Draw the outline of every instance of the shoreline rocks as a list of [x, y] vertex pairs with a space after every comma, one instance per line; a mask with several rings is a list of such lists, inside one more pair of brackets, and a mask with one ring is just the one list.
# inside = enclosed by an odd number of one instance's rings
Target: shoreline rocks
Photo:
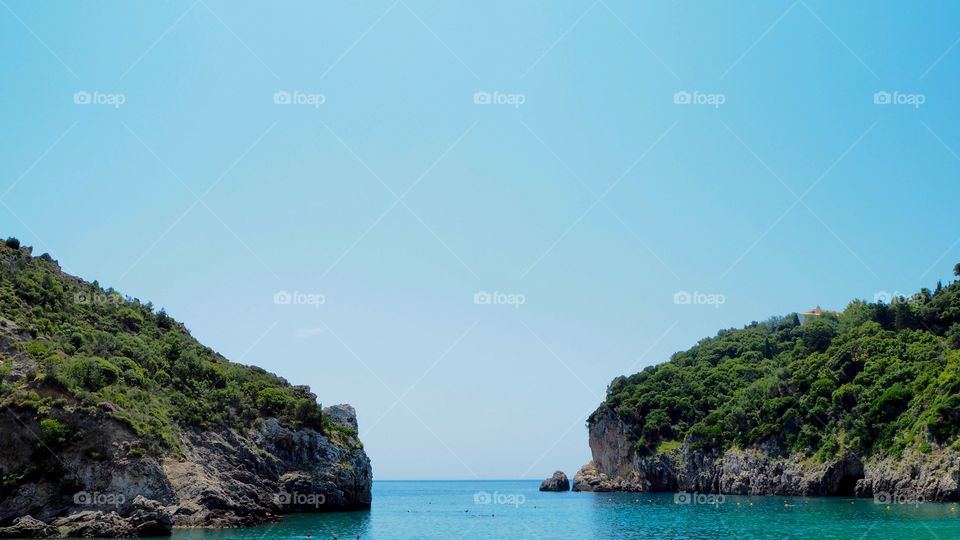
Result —
[[570, 490], [570, 483], [566, 474], [558, 470], [553, 473], [551, 477], [544, 480], [539, 487], [539, 491], [544, 492], [565, 492]]
[[773, 441], [743, 449], [716, 450], [693, 449], [685, 442], [676, 448], [653, 455], [637, 456], [634, 443], [626, 427], [611, 409], [598, 411], [589, 427], [589, 440], [593, 459], [579, 470], [574, 477], [573, 491], [677, 492], [717, 493], [739, 495], [825, 496], [873, 497], [879, 500], [921, 500], [929, 502], [956, 501], [960, 498], [960, 453], [948, 448], [933, 448], [929, 453], [909, 452], [898, 458], [887, 456], [862, 457], [850, 452], [822, 461], [783, 450]]
[[[65, 473], [60, 477], [42, 477], [18, 485], [0, 501], [0, 538], [105, 537], [169, 536], [174, 527], [203, 527], [226, 528], [251, 526], [274, 521], [282, 514], [370, 509], [373, 470], [360, 442], [355, 437], [357, 425], [356, 411], [347, 404], [324, 408], [324, 414], [339, 428], [324, 434], [308, 428], [293, 429], [270, 417], [246, 431], [181, 431], [179, 455], [170, 453], [158, 458], [136, 452], [138, 441], [130, 428], [101, 411], [61, 411], [70, 424], [83, 427], [84, 438], [56, 456]], [[0, 460], [0, 471], [18, 471], [35, 459], [35, 441], [24, 434], [23, 426], [8, 416], [0, 419], [0, 429], [14, 434]], [[27, 420], [28, 412], [18, 415]]]
[[23, 538], [45, 538], [57, 536], [59, 532], [56, 528], [41, 521], [37, 520], [30, 516], [25, 516], [15, 519], [9, 527], [0, 527], [0, 538], [4, 539]]

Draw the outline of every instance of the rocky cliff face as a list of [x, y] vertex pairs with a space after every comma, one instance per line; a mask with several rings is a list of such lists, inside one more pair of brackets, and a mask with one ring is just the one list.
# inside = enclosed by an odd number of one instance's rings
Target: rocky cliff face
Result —
[[169, 536], [172, 527], [233, 527], [259, 524], [285, 513], [365, 509], [371, 506], [372, 468], [359, 440], [356, 412], [349, 404], [321, 408], [307, 386], [296, 386], [260, 368], [233, 363], [194, 339], [185, 326], [151, 305], [66, 274], [48, 254], [33, 258], [31, 250], [10, 241], [0, 242], [0, 538]]
[[[51, 481], [48, 474], [36, 482], [20, 482], [11, 493], [0, 492], [0, 537], [154, 536], [170, 534], [171, 526], [202, 527], [227, 527], [255, 525], [285, 513], [364, 509], [370, 508], [372, 475], [370, 462], [356, 438], [336, 429], [325, 435], [311, 429], [291, 430], [271, 418], [245, 432], [183, 432], [180, 456], [150, 457], [137, 452], [137, 439], [131, 430], [102, 411], [61, 412], [63, 422], [82, 428], [83, 440], [62, 449], [50, 449], [55, 457], [48, 466], [59, 468], [61, 481]], [[27, 411], [12, 411], [0, 416], [0, 426], [7, 446], [0, 455], [0, 471], [22, 471], [37, 459], [39, 427]], [[336, 425], [356, 430], [356, 412], [348, 404], [325, 408], [324, 412]]]
[[589, 441], [593, 459], [575, 475], [573, 491], [635, 491], [640, 492], [679, 491], [749, 495], [815, 496], [832, 495], [873, 497], [878, 500], [953, 501], [960, 499], [960, 454], [948, 448], [935, 448], [929, 453], [907, 453], [900, 459], [884, 456], [860, 457], [851, 453], [821, 463], [811, 458], [784, 452], [773, 442], [745, 449], [717, 450], [692, 450], [686, 442], [674, 450], [649, 456], [636, 455], [635, 443], [627, 427], [611, 409], [603, 409], [596, 414], [589, 427]]

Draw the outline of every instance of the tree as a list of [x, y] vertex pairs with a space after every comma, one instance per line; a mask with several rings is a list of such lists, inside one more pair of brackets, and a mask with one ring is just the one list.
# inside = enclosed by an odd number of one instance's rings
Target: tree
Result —
[[897, 330], [912, 329], [916, 326], [916, 320], [910, 305], [907, 301], [902, 300], [893, 304], [894, 318], [894, 326]]
[[956, 349], [960, 349], [960, 323], [954, 323], [947, 331], [945, 335], [948, 345], [952, 348]]
[[276, 416], [284, 411], [289, 401], [289, 397], [287, 393], [284, 389], [275, 387], [261, 389], [257, 396], [257, 404], [261, 411], [271, 416]]
[[[13, 237], [6, 238], [5, 245], [12, 249], [20, 249], [20, 242], [17, 238]], [[960, 267], [960, 264], [957, 265]]]
[[953, 271], [955, 276], [960, 277], [960, 263], [957, 263], [954, 267]]
[[40, 433], [39, 440], [48, 448], [59, 448], [64, 446], [67, 442], [70, 436], [70, 428], [66, 425], [52, 418], [46, 418], [40, 421]]

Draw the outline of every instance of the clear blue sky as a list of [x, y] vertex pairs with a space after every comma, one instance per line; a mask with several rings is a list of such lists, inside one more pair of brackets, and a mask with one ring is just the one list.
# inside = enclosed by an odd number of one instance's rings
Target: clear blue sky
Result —
[[[841, 308], [852, 298], [931, 286], [960, 259], [957, 220], [960, 56], [957, 3], [782, 1], [758, 2], [499, 1], [241, 2], [218, 0], [79, 2], [0, 0], [0, 204], [0, 232], [52, 253], [71, 272], [164, 307], [204, 342], [234, 360], [260, 365], [315, 390], [324, 404], [349, 402], [358, 408], [361, 431], [378, 479], [543, 477], [559, 467], [571, 475], [590, 458], [584, 421], [613, 377], [659, 362], [722, 328], [814, 306]], [[523, 305], [473, 303], [478, 290], [523, 295]], [[723, 295], [722, 305], [675, 304], [678, 291]], [[274, 303], [278, 291], [323, 295], [323, 305]], [[873, 103], [877, 91], [889, 91], [892, 104]]]

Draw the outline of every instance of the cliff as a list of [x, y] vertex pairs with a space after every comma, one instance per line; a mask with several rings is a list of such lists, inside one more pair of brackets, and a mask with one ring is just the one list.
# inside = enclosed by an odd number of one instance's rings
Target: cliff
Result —
[[369, 509], [371, 502], [372, 467], [358, 438], [356, 411], [347, 404], [321, 409], [312, 393], [255, 367], [233, 364], [194, 340], [184, 326], [153, 307], [63, 273], [50, 256], [32, 257], [28, 248], [0, 244], [0, 445], [0, 537], [101, 537], [170, 535], [172, 527], [236, 527], [269, 522], [286, 513]]
[[687, 443], [667, 452], [642, 457], [634, 451], [636, 441], [629, 438], [626, 427], [610, 409], [599, 412], [589, 428], [589, 440], [593, 459], [575, 474], [573, 491], [676, 492], [717, 493], [741, 495], [834, 496], [874, 497], [879, 501], [955, 501], [960, 499], [960, 453], [950, 448], [939, 448], [926, 453], [914, 452], [898, 457], [877, 455], [861, 458], [852, 452], [820, 462], [800, 453], [785, 452], [775, 444], [756, 445], [746, 449], [711, 450], [693, 449]]
[[893, 298], [891, 303], [852, 301], [843, 312], [819, 311], [802, 322], [795, 314], [720, 332], [673, 356], [669, 361], [612, 381], [605, 401], [587, 420], [592, 460], [574, 476], [574, 491], [681, 491], [751, 495], [840, 495], [914, 501], [955, 501], [960, 499], [960, 284], [959, 280], [908, 297]]

